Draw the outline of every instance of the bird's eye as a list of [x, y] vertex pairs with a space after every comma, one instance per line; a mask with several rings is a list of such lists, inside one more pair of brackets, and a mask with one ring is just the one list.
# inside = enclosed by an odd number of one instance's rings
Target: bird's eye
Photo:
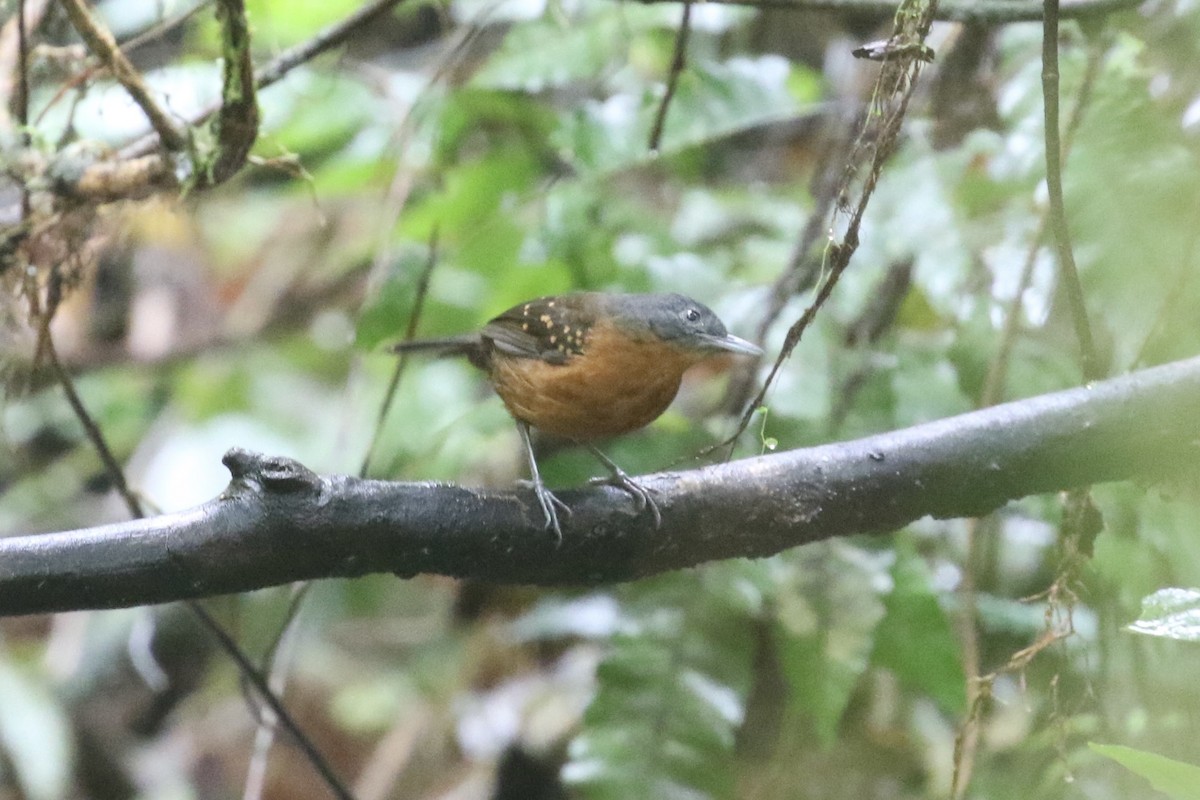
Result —
[[699, 320], [701, 316], [700, 312], [694, 308], [688, 308], [685, 312], [684, 316], [687, 321], [691, 322], [695, 322]]

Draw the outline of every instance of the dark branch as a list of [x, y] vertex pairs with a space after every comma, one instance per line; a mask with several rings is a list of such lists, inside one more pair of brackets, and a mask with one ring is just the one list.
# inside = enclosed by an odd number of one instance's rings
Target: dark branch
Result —
[[222, 100], [215, 118], [214, 130], [217, 150], [202, 180], [215, 185], [225, 182], [243, 167], [258, 135], [259, 115], [253, 66], [250, 50], [250, 33], [243, 0], [217, 0], [217, 14], [222, 30], [223, 67], [222, 76]]
[[542, 513], [529, 492], [478, 491], [447, 485], [399, 483], [318, 476], [294, 461], [233, 450], [224, 459], [234, 478], [221, 497], [189, 512], [71, 532], [0, 539], [0, 615], [145, 604], [248, 590], [300, 580], [390, 571], [403, 576], [432, 573], [512, 583], [555, 585], [624, 581], [722, 558], [767, 556], [798, 545], [835, 536], [892, 531], [926, 515], [942, 518], [982, 515], [1015, 498], [1106, 481], [1176, 476], [1200, 464], [1200, 357], [1088, 386], [1033, 398], [865, 439], [757, 457], [683, 473], [663, 473], [641, 479], [656, 495], [664, 519], [656, 531], [648, 514], [635, 514], [627, 494], [609, 487], [557, 493], [572, 509], [561, 548], [542, 526]]
[[[1004, 24], [1018, 22], [1039, 21], [1043, 19], [1043, 0], [941, 0], [935, 19], [943, 21], [968, 22], [978, 24]], [[790, 9], [801, 11], [829, 11], [879, 15], [880, 19], [890, 19], [896, 12], [897, 0], [708, 0], [717, 3], [765, 8]], [[1062, 0], [1059, 17], [1063, 19], [1076, 19], [1093, 18], [1139, 6], [1145, 0]], [[645, 3], [674, 2], [678, 0], [640, 0]]]

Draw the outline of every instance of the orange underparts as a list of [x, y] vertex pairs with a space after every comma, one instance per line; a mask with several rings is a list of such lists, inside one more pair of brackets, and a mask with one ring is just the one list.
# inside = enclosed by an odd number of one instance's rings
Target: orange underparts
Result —
[[570, 356], [564, 364], [551, 364], [537, 358], [494, 356], [489, 378], [511, 414], [545, 433], [583, 442], [614, 436], [642, 428], [660, 415], [677, 395], [683, 372], [703, 357], [652, 337], [634, 339], [606, 321], [590, 328], [582, 354]]

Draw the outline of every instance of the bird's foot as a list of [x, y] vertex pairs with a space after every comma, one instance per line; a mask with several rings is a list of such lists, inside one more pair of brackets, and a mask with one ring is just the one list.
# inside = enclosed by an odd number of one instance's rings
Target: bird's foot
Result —
[[639, 512], [649, 510], [653, 517], [656, 529], [661, 527], [662, 519], [661, 512], [649, 489], [639, 483], [618, 466], [605, 457], [605, 462], [611, 473], [609, 477], [591, 479], [590, 484], [612, 485], [625, 491], [632, 496]]
[[572, 515], [570, 508], [545, 487], [541, 480], [519, 480], [518, 484], [532, 489], [536, 495], [540, 506], [545, 516], [545, 528], [555, 531], [558, 546], [562, 544], [563, 536], [557, 510], [561, 509], [568, 516]]

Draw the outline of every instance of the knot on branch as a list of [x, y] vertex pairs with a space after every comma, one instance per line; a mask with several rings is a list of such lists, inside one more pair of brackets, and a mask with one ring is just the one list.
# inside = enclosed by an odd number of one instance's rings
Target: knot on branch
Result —
[[252, 482], [271, 492], [282, 493], [292, 493], [306, 490], [319, 491], [321, 481], [318, 475], [294, 459], [280, 456], [267, 456], [240, 448], [230, 448], [221, 461], [230, 471], [234, 483], [245, 483]]
[[103, 202], [127, 199], [140, 199], [177, 184], [170, 159], [156, 154], [120, 160], [98, 145], [83, 142], [64, 149], [46, 166], [45, 175], [50, 192], [62, 197]]

